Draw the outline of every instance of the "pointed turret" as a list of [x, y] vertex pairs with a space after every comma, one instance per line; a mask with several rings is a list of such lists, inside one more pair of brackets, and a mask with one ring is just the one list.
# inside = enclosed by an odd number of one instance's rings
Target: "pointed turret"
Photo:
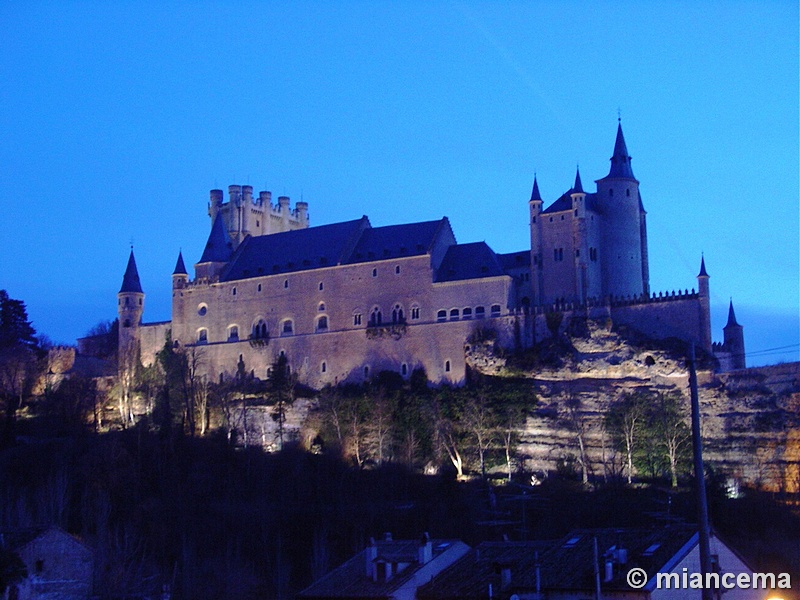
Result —
[[182, 251], [179, 251], [179, 254], [176, 265], [173, 275], [188, 275], [187, 269], [186, 269], [183, 257], [182, 256]]
[[128, 261], [121, 288], [119, 293], [143, 293], [132, 247], [131, 250]]
[[631, 157], [628, 153], [620, 122], [618, 127], [613, 155], [611, 159], [611, 167], [607, 178], [616, 178], [635, 179], [631, 165]]
[[731, 300], [729, 306], [729, 310], [727, 323], [725, 327], [738, 327], [740, 326], [737, 321], [736, 318], [733, 305]]
[[697, 277], [704, 277], [708, 278], [709, 276], [707, 273], [704, 261], [704, 256], [701, 255], [701, 262], [700, 271]]
[[534, 179], [533, 186], [531, 194], [530, 201], [542, 201], [541, 195], [539, 190], [538, 183], [536, 175], [535, 174]]
[[583, 189], [581, 180], [580, 175], [579, 168], [576, 168], [576, 174], [575, 183], [572, 190], [572, 193], [585, 193]]
[[207, 242], [202, 256], [199, 263], [221, 262], [223, 263], [229, 260], [233, 251], [233, 245], [221, 214], [221, 213], [216, 216]]

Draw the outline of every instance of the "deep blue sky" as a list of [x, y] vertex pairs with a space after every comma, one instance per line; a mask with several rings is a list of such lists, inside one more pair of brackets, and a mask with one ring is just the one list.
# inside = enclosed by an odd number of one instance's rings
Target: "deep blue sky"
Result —
[[[571, 186], [578, 163], [585, 185], [607, 173], [619, 111], [648, 216], [652, 290], [694, 288], [702, 251], [711, 277], [714, 338], [721, 341], [730, 296], [745, 330], [750, 365], [797, 359], [800, 330], [798, 287], [798, 2], [290, 2], [40, 2], [7, 0], [0, 4], [0, 182], [4, 195], [0, 288], [25, 301], [36, 329], [57, 341], [71, 343], [99, 321], [116, 317], [116, 298], [132, 238], [146, 297], [145, 321], [170, 319], [170, 275], [181, 247], [189, 265], [199, 259], [208, 231], [208, 189], [239, 183], [308, 201], [313, 225], [369, 215], [373, 226], [449, 217], [459, 242], [484, 240], [500, 253], [528, 248], [527, 204], [534, 171], [547, 205]], [[792, 344], [788, 352], [760, 352]]]

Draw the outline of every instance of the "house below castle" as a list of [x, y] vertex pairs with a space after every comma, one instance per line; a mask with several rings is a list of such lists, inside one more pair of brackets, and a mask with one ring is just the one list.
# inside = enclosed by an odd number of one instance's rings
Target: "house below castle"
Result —
[[132, 250], [118, 297], [121, 373], [126, 370], [126, 357], [140, 356], [143, 364], [151, 363], [169, 331], [174, 344], [194, 350], [210, 379], [222, 380], [235, 374], [240, 360], [253, 375], [263, 379], [279, 356], [284, 354], [301, 382], [311, 386], [364, 381], [386, 369], [406, 377], [421, 367], [432, 382], [462, 383], [466, 375], [465, 348], [472, 340], [492, 337], [505, 349], [524, 349], [550, 335], [547, 313], [611, 319], [655, 338], [677, 337], [718, 355], [722, 369], [744, 368], [743, 334], [731, 307], [724, 344], [711, 344], [708, 275], [702, 260], [697, 291], [650, 294], [645, 212], [622, 131], [619, 125], [609, 174], [596, 181], [596, 192], [585, 193], [579, 172], [572, 187], [545, 209], [535, 178], [529, 204], [531, 248], [508, 254], [496, 253], [484, 242], [458, 244], [448, 219], [373, 228], [368, 217], [310, 228], [307, 203], [298, 202], [293, 210], [286, 196], [273, 205], [269, 191], [254, 197], [252, 186], [229, 186], [227, 203], [221, 190], [211, 190], [209, 208], [212, 226], [206, 246], [191, 279], [180, 253], [172, 277], [172, 321], [163, 323], [143, 324], [144, 296]]

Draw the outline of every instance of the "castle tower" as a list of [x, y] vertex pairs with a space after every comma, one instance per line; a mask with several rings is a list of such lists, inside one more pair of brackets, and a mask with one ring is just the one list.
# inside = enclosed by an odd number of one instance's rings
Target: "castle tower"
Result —
[[582, 304], [586, 302], [588, 286], [588, 277], [586, 261], [588, 257], [588, 251], [586, 217], [586, 194], [583, 189], [579, 169], [576, 169], [575, 183], [570, 194], [573, 212], [572, 226], [574, 255], [575, 277], [576, 286], [575, 293], [577, 300]]
[[179, 254], [174, 271], [172, 275], [173, 289], [180, 289], [186, 286], [188, 279], [188, 273], [182, 255], [182, 251], [179, 251]]
[[533, 290], [533, 302], [536, 306], [541, 304], [544, 296], [543, 291], [542, 246], [542, 230], [541, 215], [543, 203], [539, 190], [536, 176], [534, 176], [533, 188], [529, 202], [531, 247], [531, 279]]
[[644, 211], [639, 192], [639, 182], [635, 179], [620, 122], [618, 129], [609, 174], [596, 182], [598, 203], [603, 216], [601, 239], [601, 263], [604, 295], [615, 297], [637, 297], [649, 292], [649, 268], [647, 264], [646, 233], [644, 229]]
[[710, 317], [710, 299], [709, 276], [706, 270], [704, 261], [704, 257], [701, 257], [701, 262], [700, 271], [697, 276], [700, 305], [700, 343], [707, 352], [712, 352], [711, 318]]
[[132, 247], [118, 298], [119, 331], [118, 352], [118, 369], [122, 400], [120, 407], [125, 409], [121, 416], [125, 424], [133, 422], [132, 401], [131, 401], [136, 368], [139, 362], [140, 343], [139, 336], [139, 329], [143, 312], [144, 294], [141, 285]]
[[743, 328], [736, 320], [733, 304], [731, 299], [729, 307], [728, 321], [726, 325], [723, 329], [724, 335], [724, 350], [731, 353], [731, 365], [733, 369], [742, 369], [746, 368]]

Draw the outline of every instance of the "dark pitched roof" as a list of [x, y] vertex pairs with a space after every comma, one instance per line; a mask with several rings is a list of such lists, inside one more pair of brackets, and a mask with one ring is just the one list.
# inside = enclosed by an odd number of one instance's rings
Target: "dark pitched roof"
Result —
[[232, 242], [222, 217], [222, 213], [218, 212], [215, 219], [207, 242], [202, 256], [198, 264], [212, 262], [226, 262], [230, 259], [233, 252], [233, 247]]
[[119, 293], [143, 293], [135, 260], [133, 250], [131, 249], [121, 288]]
[[574, 185], [572, 189], [572, 193], [584, 193], [580, 176], [579, 167], [576, 170], [576, 176]]
[[499, 568], [510, 568], [512, 573], [512, 582], [515, 575], [529, 571], [535, 572], [537, 558], [553, 545], [555, 541], [537, 541], [533, 542], [484, 542], [456, 562], [417, 590], [417, 598], [421, 600], [434, 600], [470, 598], [486, 598], [490, 582], [498, 598], [507, 598], [508, 594], [502, 596]]
[[729, 310], [727, 323], [725, 328], [734, 327], [740, 327], [736, 319], [733, 304], [731, 299], [729, 306]]
[[449, 247], [436, 274], [436, 282], [456, 281], [489, 277], [503, 275], [504, 271], [496, 255], [484, 241], [466, 244], [454, 245]]
[[[575, 192], [575, 188], [572, 188], [566, 192], [541, 213], [553, 213], [572, 210], [572, 201], [571, 194]], [[599, 205], [596, 193], [587, 193], [585, 197], [585, 205], [587, 210], [598, 212]]]
[[704, 261], [704, 257], [701, 256], [701, 262], [700, 271], [697, 277], [710, 277], [707, 273]]
[[350, 254], [363, 230], [370, 226], [366, 216], [356, 220], [255, 237], [246, 237], [237, 250], [221, 276], [221, 281], [230, 281], [280, 273], [286, 273], [342, 264]]
[[[310, 586], [298, 594], [298, 598], [334, 599], [339, 598], [389, 598], [393, 591], [408, 581], [419, 568], [418, 559], [419, 540], [398, 540], [392, 541], [380, 540], [376, 542], [377, 556], [373, 562], [408, 563], [406, 568], [392, 577], [389, 581], [374, 581], [366, 576], [366, 548], [353, 557], [315, 582]], [[436, 558], [455, 544], [456, 540], [432, 540], [432, 559]]]
[[505, 272], [520, 268], [529, 267], [531, 263], [531, 254], [529, 250], [525, 250], [512, 253], [500, 254], [496, 254], [498, 261]]
[[533, 201], [540, 201], [542, 200], [541, 195], [539, 191], [538, 184], [536, 176], [535, 175], [534, 179], [532, 191], [530, 200]]
[[611, 167], [609, 173], [605, 178], [618, 178], [635, 179], [631, 165], [631, 158], [628, 153], [623, 133], [621, 127], [621, 123], [619, 123], [615, 142], [614, 153], [611, 159]]
[[188, 275], [187, 269], [186, 269], [183, 257], [182, 256], [182, 251], [179, 251], [179, 254], [176, 265], [173, 275], [186, 274]]
[[350, 256], [344, 262], [351, 264], [389, 258], [405, 257], [426, 254], [431, 250], [438, 233], [443, 226], [448, 225], [446, 217], [440, 220], [371, 228], [364, 230]]

